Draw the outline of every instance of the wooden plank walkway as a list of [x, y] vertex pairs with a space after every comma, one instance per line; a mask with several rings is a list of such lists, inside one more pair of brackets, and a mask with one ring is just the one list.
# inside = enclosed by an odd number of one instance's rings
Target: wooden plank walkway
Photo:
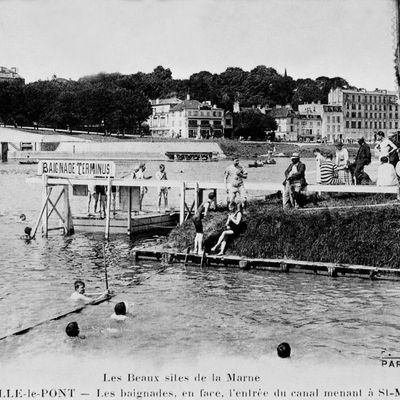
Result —
[[275, 259], [249, 258], [231, 255], [222, 256], [210, 255], [204, 256], [185, 252], [181, 252], [160, 248], [145, 248], [141, 247], [132, 249], [132, 254], [136, 261], [142, 259], [153, 259], [169, 263], [176, 262], [184, 263], [186, 265], [193, 265], [214, 268], [239, 268], [245, 270], [249, 270], [253, 269], [280, 272], [299, 272], [316, 274], [334, 277], [359, 277], [374, 280], [400, 280], [400, 270], [387, 268], [348, 264], [317, 261], [309, 261], [286, 259]]

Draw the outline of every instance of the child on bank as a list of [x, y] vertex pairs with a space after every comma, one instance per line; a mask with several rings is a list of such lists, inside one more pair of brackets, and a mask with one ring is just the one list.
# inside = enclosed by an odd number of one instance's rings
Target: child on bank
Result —
[[208, 194], [208, 200], [202, 203], [198, 208], [193, 218], [193, 221], [195, 228], [196, 233], [194, 243], [194, 254], [203, 254], [203, 228], [202, 219], [207, 216], [208, 211], [212, 202], [215, 200], [215, 196], [214, 192]]
[[74, 284], [75, 291], [70, 296], [71, 300], [85, 302], [85, 303], [89, 303], [100, 300], [109, 296], [109, 292], [107, 289], [105, 292], [97, 293], [85, 293], [85, 284], [82, 280], [77, 280]]

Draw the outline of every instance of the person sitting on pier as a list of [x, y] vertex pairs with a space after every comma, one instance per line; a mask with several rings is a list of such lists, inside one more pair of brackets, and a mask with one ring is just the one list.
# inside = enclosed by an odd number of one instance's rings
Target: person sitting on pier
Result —
[[304, 196], [301, 192], [304, 190], [307, 185], [305, 178], [305, 172], [306, 168], [304, 163], [300, 162], [300, 157], [299, 153], [294, 152], [291, 158], [291, 163], [285, 172], [285, 180], [283, 183], [284, 187], [283, 196], [283, 208], [296, 207], [302, 207], [304, 203]]
[[246, 208], [247, 194], [244, 185], [244, 179], [246, 179], [248, 175], [246, 170], [239, 164], [239, 159], [235, 158], [232, 165], [228, 166], [225, 171], [224, 176], [225, 183], [228, 196], [228, 206], [236, 201], [235, 199], [238, 194], [243, 208]]
[[230, 212], [228, 216], [226, 224], [225, 229], [220, 236], [217, 243], [210, 251], [215, 252], [220, 246], [220, 252], [216, 255], [223, 255], [226, 247], [227, 241], [229, 238], [239, 234], [242, 228], [243, 221], [242, 220], [242, 207], [241, 203], [237, 204], [238, 203], [233, 203], [229, 204]]
[[338, 171], [337, 166], [333, 161], [333, 157], [332, 153], [328, 153], [325, 160], [321, 165], [321, 184], [328, 185], [335, 185], [344, 184], [338, 177]]
[[377, 186], [397, 186], [398, 184], [398, 178], [395, 169], [392, 164], [389, 163], [389, 159], [386, 155], [380, 158], [381, 163], [378, 167], [377, 176], [377, 183], [376, 181]]
[[100, 218], [105, 218], [106, 214], [106, 187], [103, 185], [96, 185], [95, 188], [96, 197], [95, 200], [94, 209], [97, 210], [97, 205], [100, 200], [99, 209]]
[[[168, 187], [158, 187], [158, 212], [160, 212], [161, 203], [162, 197], [164, 200], [164, 208], [166, 212], [168, 208]], [[158, 180], [168, 180], [167, 175], [165, 170], [165, 166], [164, 164], [160, 164], [159, 169], [160, 170], [156, 172], [155, 177]]]
[[203, 228], [202, 219], [207, 216], [208, 211], [212, 202], [214, 201], [215, 197], [215, 193], [211, 192], [208, 196], [208, 200], [204, 202], [200, 205], [196, 211], [195, 215], [193, 217], [193, 221], [195, 228], [196, 233], [195, 237], [194, 246], [194, 254], [203, 254]]
[[85, 290], [85, 283], [81, 280], [77, 280], [74, 284], [75, 291], [70, 296], [71, 300], [77, 301], [81, 301], [87, 303], [91, 303], [91, 302], [100, 300], [107, 297], [109, 294], [109, 290], [99, 293], [86, 293]]

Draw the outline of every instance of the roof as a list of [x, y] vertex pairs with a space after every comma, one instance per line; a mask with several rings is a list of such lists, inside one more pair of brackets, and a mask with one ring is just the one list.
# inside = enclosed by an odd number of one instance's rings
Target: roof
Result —
[[201, 104], [199, 101], [195, 100], [185, 100], [183, 101], [172, 108], [171, 111], [181, 111], [185, 109], [199, 109], [201, 105]]
[[321, 120], [321, 116], [317, 114], [299, 114], [298, 117], [300, 119], [308, 119], [317, 120]]
[[161, 105], [169, 105], [167, 104], [173, 105], [178, 104], [182, 102], [183, 101], [176, 97], [172, 97], [172, 98], [159, 99], [153, 100], [150, 101], [152, 106]]
[[336, 105], [323, 105], [324, 112], [342, 112], [342, 106]]
[[270, 112], [270, 116], [274, 118], [286, 118], [295, 116], [295, 115], [294, 111], [288, 108], [284, 107], [279, 107], [281, 108], [273, 108]]

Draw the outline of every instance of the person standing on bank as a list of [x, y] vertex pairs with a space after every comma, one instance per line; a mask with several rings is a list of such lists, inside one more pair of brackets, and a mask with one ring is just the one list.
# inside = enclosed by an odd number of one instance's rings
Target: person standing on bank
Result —
[[[164, 200], [164, 206], [165, 212], [168, 208], [168, 187], [159, 187], [157, 188], [158, 192], [158, 212], [160, 212], [161, 202], [162, 197]], [[167, 175], [165, 170], [165, 166], [164, 164], [160, 164], [159, 169], [160, 170], [156, 172], [155, 177], [158, 180], [168, 180]]]
[[243, 209], [245, 208], [247, 199], [247, 194], [244, 185], [244, 179], [247, 179], [248, 174], [246, 170], [239, 164], [239, 159], [235, 158], [232, 164], [226, 168], [224, 175], [225, 184], [228, 197], [228, 207], [236, 201], [235, 199], [238, 194], [240, 198]]
[[322, 162], [325, 160], [324, 156], [322, 155], [320, 150], [317, 148], [313, 150], [313, 153], [315, 157], [316, 165], [316, 183], [319, 184], [321, 183], [321, 175], [320, 170]]
[[336, 156], [335, 163], [337, 167], [338, 175], [338, 179], [344, 184], [352, 184], [352, 177], [351, 173], [349, 169], [349, 157], [348, 150], [343, 147], [343, 143], [339, 141], [336, 144]]
[[285, 180], [283, 183], [284, 187], [283, 196], [283, 208], [296, 207], [301, 207], [303, 203], [302, 201], [302, 196], [301, 192], [307, 185], [305, 178], [305, 174], [306, 166], [300, 161], [300, 157], [299, 153], [294, 152], [291, 158], [291, 163], [285, 172]]
[[377, 134], [377, 144], [375, 148], [376, 153], [380, 162], [382, 157], [388, 157], [389, 163], [396, 167], [397, 163], [399, 160], [398, 152], [398, 148], [390, 139], [386, 138], [383, 131], [379, 131]]
[[365, 143], [365, 139], [362, 137], [358, 139], [359, 146], [360, 146], [358, 151], [354, 163], [350, 164], [350, 168], [353, 172], [353, 176], [356, 184], [361, 184], [361, 180], [363, 175], [364, 169], [365, 166], [371, 164], [371, 154], [369, 146]]

